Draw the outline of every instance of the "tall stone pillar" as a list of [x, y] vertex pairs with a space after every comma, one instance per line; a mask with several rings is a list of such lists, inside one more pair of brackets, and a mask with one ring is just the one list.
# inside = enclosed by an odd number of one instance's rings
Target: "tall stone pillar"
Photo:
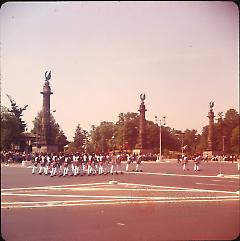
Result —
[[141, 99], [141, 103], [138, 111], [140, 112], [139, 121], [139, 132], [138, 143], [138, 147], [141, 149], [145, 149], [146, 145], [145, 147], [145, 137], [146, 139], [145, 132], [145, 121], [146, 123], [145, 116], [145, 112], [147, 111], [145, 107], [144, 101], [145, 99], [145, 95], [141, 95], [140, 97]]
[[57, 152], [58, 150], [58, 146], [53, 143], [51, 143], [50, 136], [50, 97], [53, 93], [50, 86], [49, 81], [51, 77], [51, 70], [50, 72], [46, 71], [45, 74], [45, 81], [42, 92], [40, 92], [43, 96], [42, 115], [41, 123], [40, 138], [35, 148], [33, 148], [33, 152], [40, 152], [44, 153]]
[[42, 127], [40, 135], [40, 140], [41, 144], [47, 145], [51, 144], [50, 141], [49, 135], [50, 127], [50, 95], [54, 93], [52, 91], [51, 93], [51, 88], [48, 81], [45, 81], [45, 83], [43, 87], [43, 90], [44, 91], [40, 92], [43, 96], [42, 116], [42, 120], [41, 121]]
[[214, 113], [212, 109], [211, 108], [208, 114], [209, 122], [208, 135], [207, 144], [208, 148], [206, 148], [210, 151], [213, 151], [214, 147], [213, 149], [213, 144], [214, 128]]
[[214, 154], [214, 140], [213, 142], [214, 138], [214, 111], [213, 113], [214, 102], [210, 102], [209, 107], [210, 105], [210, 110], [207, 117], [209, 118], [208, 136], [207, 141], [207, 150], [203, 152], [204, 157], [205, 156], [207, 155], [210, 159]]
[[137, 142], [136, 147], [137, 148], [133, 150], [133, 152], [138, 153], [145, 153], [150, 151], [146, 149], [146, 133], [145, 124], [146, 126], [145, 112], [148, 110], [145, 107], [144, 101], [146, 97], [145, 98], [145, 94], [142, 94], [140, 95], [141, 103], [138, 111], [140, 112], [139, 119], [139, 130]]

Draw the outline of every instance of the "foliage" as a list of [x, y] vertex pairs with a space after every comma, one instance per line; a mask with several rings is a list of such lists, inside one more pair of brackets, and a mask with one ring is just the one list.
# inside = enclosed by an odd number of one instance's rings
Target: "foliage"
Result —
[[[63, 145], [64, 146], [68, 143], [67, 138], [62, 130], [60, 130], [60, 126], [59, 125], [52, 114], [50, 114], [50, 121], [49, 138], [49, 142], [52, 144], [58, 145], [61, 151], [63, 149]], [[38, 137], [39, 138], [42, 127], [42, 111], [39, 111], [33, 122], [33, 130], [32, 128], [31, 132], [37, 135]]]
[[239, 125], [235, 127], [232, 131], [231, 140], [230, 139], [231, 147], [231, 151], [234, 153], [238, 153], [239, 155], [240, 151], [240, 146], [239, 148], [240, 140], [240, 134]]
[[68, 151], [76, 152], [74, 151], [82, 152], [86, 151], [86, 149], [88, 141], [88, 136], [89, 136], [87, 131], [83, 130], [80, 125], [79, 123], [76, 128], [75, 134], [74, 137], [74, 141], [70, 143], [69, 142], [69, 147]]
[[91, 144], [88, 145], [88, 147], [91, 151], [92, 152], [108, 152], [113, 149], [113, 145], [114, 145], [112, 137], [113, 137], [115, 133], [115, 137], [116, 136], [114, 124], [111, 122], [102, 121], [98, 127], [92, 126], [91, 135]]
[[14, 114], [10, 112], [9, 111], [6, 107], [2, 107], [1, 105], [1, 149], [4, 150], [9, 150], [11, 147], [11, 143], [15, 142], [22, 131], [22, 128], [20, 123]]
[[59, 151], [62, 151], [60, 152], [64, 151], [64, 146], [66, 146], [69, 142], [67, 139], [67, 138], [62, 130], [61, 129], [59, 133], [56, 137], [56, 143], [58, 146]]
[[11, 110], [8, 111], [11, 112], [15, 115], [16, 119], [19, 123], [20, 127], [20, 131], [23, 132], [24, 132], [27, 125], [26, 125], [25, 121], [22, 120], [23, 111], [29, 106], [27, 104], [26, 106], [22, 108], [18, 107], [16, 103], [11, 96], [7, 94], [7, 96], [11, 103]]
[[[217, 123], [214, 124], [213, 150], [219, 152], [217, 153], [222, 153], [224, 148], [225, 153], [239, 154], [239, 115], [235, 109], [229, 109], [225, 114], [225, 118], [219, 117]], [[208, 128], [210, 127], [206, 126], [205, 126], [199, 139], [197, 146], [197, 150], [198, 150], [202, 151], [207, 149]]]

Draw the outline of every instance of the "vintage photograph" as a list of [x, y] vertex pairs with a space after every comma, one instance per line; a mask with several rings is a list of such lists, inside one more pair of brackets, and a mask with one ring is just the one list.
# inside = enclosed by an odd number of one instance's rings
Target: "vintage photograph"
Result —
[[50, 2], [32, 1], [3, 2], [0, 9], [1, 78], [1, 239], [7, 241], [97, 241], [238, 240], [240, 228], [240, 196], [239, 67], [239, 9], [234, 1], [54, 1]]

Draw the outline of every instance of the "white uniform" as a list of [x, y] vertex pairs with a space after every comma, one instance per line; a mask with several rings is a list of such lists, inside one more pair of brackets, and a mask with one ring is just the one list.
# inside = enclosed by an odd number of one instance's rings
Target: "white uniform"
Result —
[[112, 155], [111, 158], [111, 168], [110, 172], [113, 176], [114, 170], [117, 174], [116, 169], [116, 159], [117, 159], [116, 155]]
[[138, 171], [142, 172], [142, 167], [141, 169], [142, 163], [141, 165], [143, 157], [144, 156], [140, 155], [138, 157], [137, 155], [136, 165], [136, 169], [137, 173]]
[[132, 159], [130, 155], [127, 155], [127, 161], [126, 168], [126, 172], [128, 172], [132, 164]]
[[35, 174], [35, 169], [39, 168], [38, 167], [38, 157], [37, 155], [34, 159], [34, 164], [32, 170], [32, 174]]
[[194, 163], [195, 161], [194, 166], [194, 171], [198, 171], [201, 169], [199, 167], [201, 159], [201, 156], [197, 156], [196, 158], [195, 156]]
[[182, 160], [183, 160], [183, 170], [186, 170], [186, 166], [188, 162], [187, 156], [184, 156]]
[[116, 162], [116, 172], [117, 174], [119, 170], [121, 174], [123, 173], [122, 170], [122, 164], [121, 166], [122, 156], [121, 155], [117, 155]]

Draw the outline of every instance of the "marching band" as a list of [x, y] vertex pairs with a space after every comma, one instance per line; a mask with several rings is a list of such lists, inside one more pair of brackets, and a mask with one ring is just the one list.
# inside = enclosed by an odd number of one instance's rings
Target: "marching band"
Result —
[[33, 162], [32, 174], [38, 173], [40, 175], [44, 174], [52, 177], [57, 176], [75, 176], [92, 175], [123, 174], [122, 162], [126, 160], [126, 172], [133, 171], [142, 172], [142, 162], [145, 156], [141, 154], [134, 154], [122, 153], [116, 154], [115, 152], [106, 154], [104, 153], [100, 154], [90, 153], [92, 154], [82, 153], [77, 152], [69, 154], [57, 153], [50, 153], [46, 154], [40, 153], [36, 153], [34, 156]]

